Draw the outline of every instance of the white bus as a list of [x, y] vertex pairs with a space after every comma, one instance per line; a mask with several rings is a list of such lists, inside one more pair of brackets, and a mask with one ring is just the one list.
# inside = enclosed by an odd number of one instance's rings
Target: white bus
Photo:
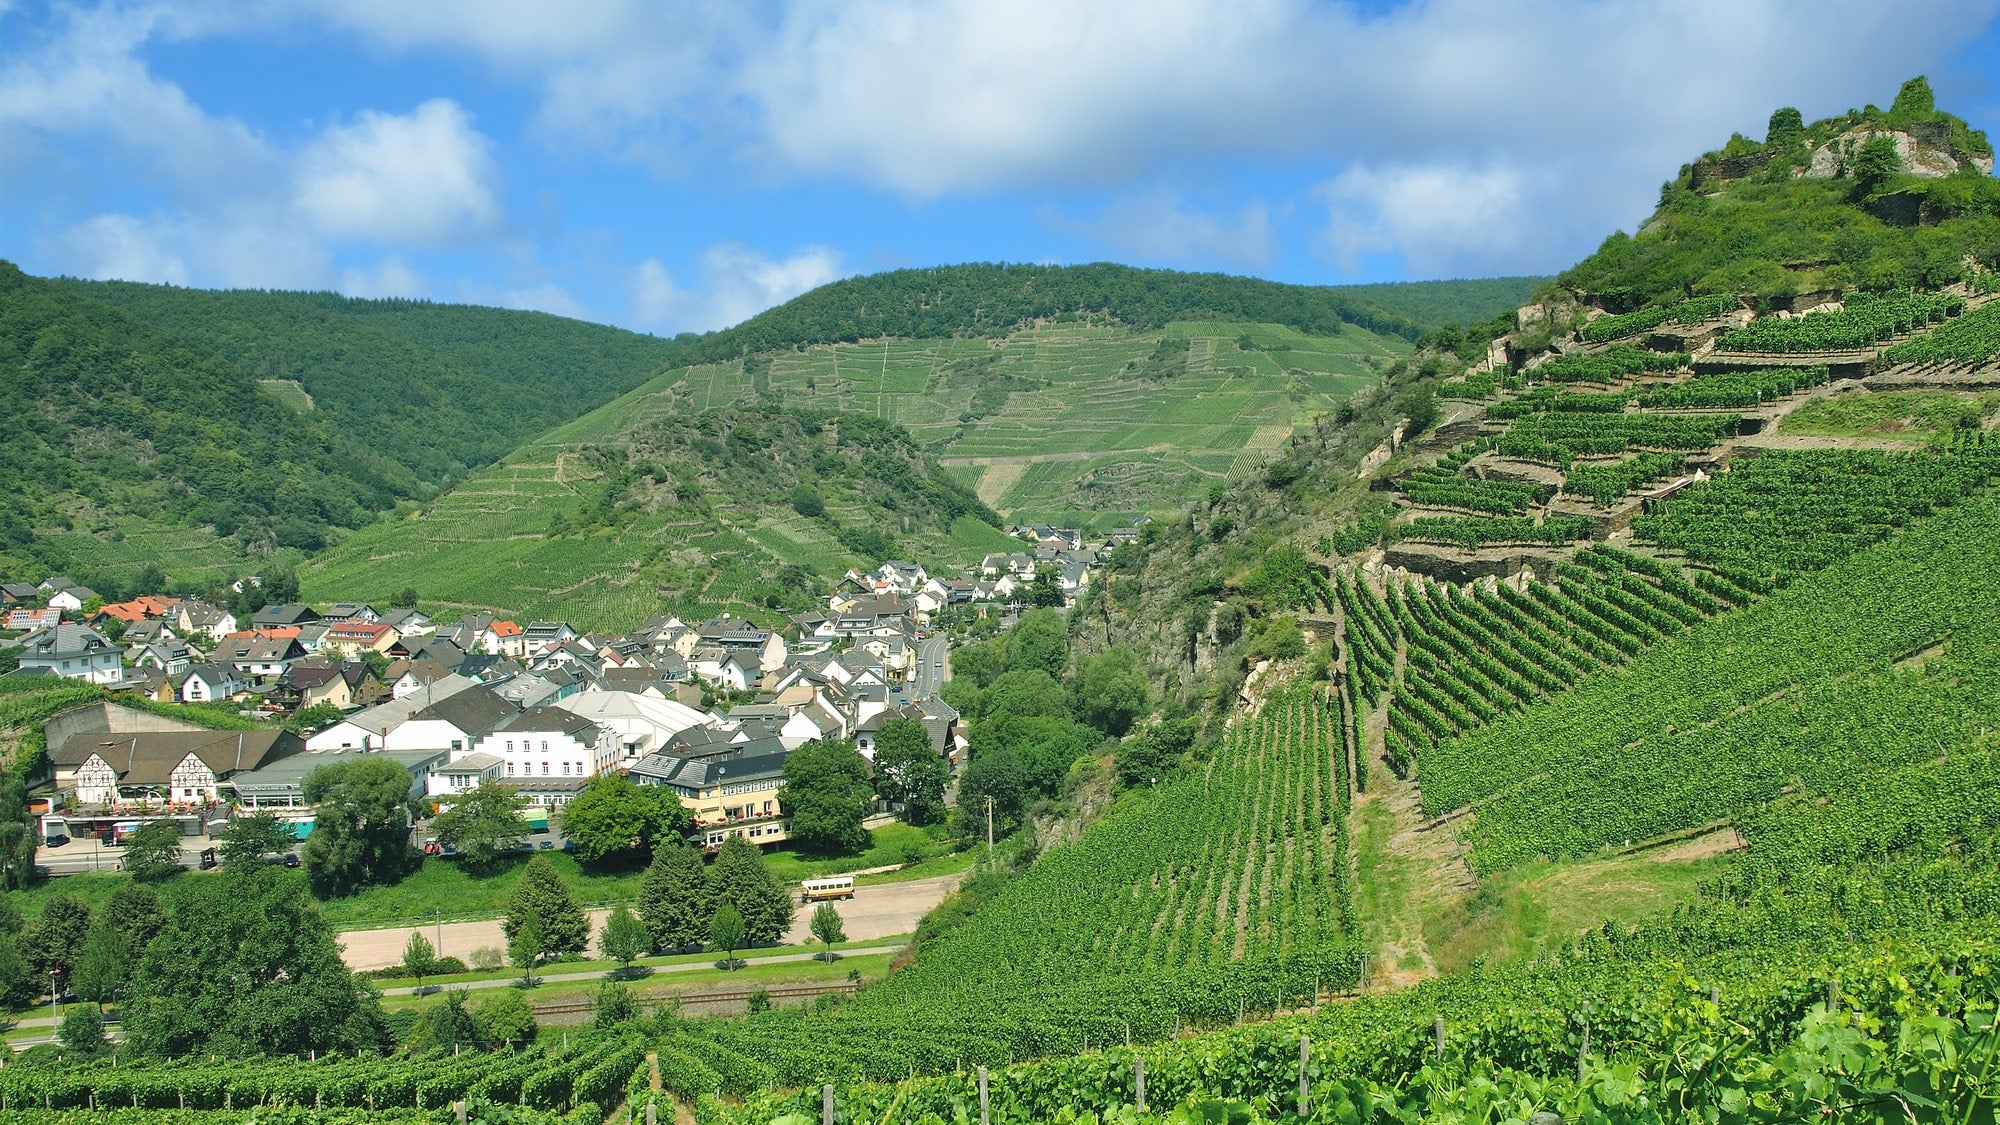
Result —
[[854, 897], [854, 880], [852, 876], [833, 876], [803, 880], [802, 885], [801, 904], [838, 899], [850, 899]]

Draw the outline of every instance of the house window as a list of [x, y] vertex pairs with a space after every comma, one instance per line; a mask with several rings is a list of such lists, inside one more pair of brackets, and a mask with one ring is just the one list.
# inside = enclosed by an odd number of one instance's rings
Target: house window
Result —
[[506, 745], [507, 752], [511, 752], [515, 749], [513, 740], [507, 740]]
[[550, 776], [550, 763], [546, 761], [541, 763], [542, 767], [542, 776]]
[[568, 777], [571, 772], [570, 763], [565, 761], [562, 765], [562, 775]]
[[511, 777], [515, 776], [515, 768], [514, 763], [508, 762], [506, 765], [506, 776]]
[[455, 752], [461, 750], [463, 746], [462, 740], [452, 740], [450, 746], [451, 750]]
[[542, 740], [540, 748], [543, 752], [547, 752], [549, 748], [549, 744], [546, 740]]

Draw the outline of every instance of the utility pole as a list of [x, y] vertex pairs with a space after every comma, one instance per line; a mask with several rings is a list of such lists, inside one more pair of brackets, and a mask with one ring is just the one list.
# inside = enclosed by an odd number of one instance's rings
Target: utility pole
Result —
[[441, 906], [434, 907], [436, 941], [435, 948], [435, 956], [441, 959], [444, 955], [441, 931]]
[[985, 799], [986, 809], [988, 856], [989, 866], [993, 860], [994, 841], [993, 821], [994, 799], [989, 794]]

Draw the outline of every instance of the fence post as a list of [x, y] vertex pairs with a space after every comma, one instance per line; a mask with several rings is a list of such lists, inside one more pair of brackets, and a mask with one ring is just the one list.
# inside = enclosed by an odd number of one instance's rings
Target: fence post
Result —
[[1297, 1113], [1302, 1119], [1308, 1115], [1310, 1088], [1310, 1082], [1307, 1070], [1310, 1057], [1310, 1036], [1302, 1036], [1299, 1051]]
[[657, 1101], [649, 1100], [646, 1107], [646, 1125], [657, 1125]]
[[454, 1117], [458, 1125], [465, 1125], [467, 1119], [468, 1109], [466, 1100], [458, 1100], [453, 1103], [453, 1111]]
[[1586, 1017], [1582, 1024], [1582, 1033], [1576, 1065], [1577, 1080], [1580, 1085], [1583, 1081], [1586, 1071], [1586, 1059], [1589, 1048], [1590, 1030], [1590, 1020]]
[[833, 1125], [834, 1109], [834, 1088], [832, 1083], [825, 1083], [822, 1087], [822, 1094], [821, 1117], [822, 1125]]
[[1143, 1056], [1134, 1058], [1136, 1102], [1137, 1109], [1142, 1113], [1146, 1112], [1145, 1064]]
[[1839, 999], [1839, 986], [1837, 981], [1830, 979], [1827, 984], [1826, 1003], [1827, 1012], [1831, 1014], [1835, 1009]]
[[1444, 1017], [1440, 1016], [1435, 1019], [1434, 1028], [1436, 1047], [1436, 1057], [1440, 1060], [1444, 1059], [1446, 1036], [1445, 1022]]
[[988, 1074], [986, 1066], [982, 1065], [978, 1069], [977, 1081], [980, 1112], [980, 1125], [990, 1125], [989, 1111], [990, 1107]]

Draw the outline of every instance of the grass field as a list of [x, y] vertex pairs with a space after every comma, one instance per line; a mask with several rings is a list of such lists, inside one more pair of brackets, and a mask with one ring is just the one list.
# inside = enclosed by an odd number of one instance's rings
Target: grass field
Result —
[[1779, 430], [1786, 434], [1884, 437], [1927, 443], [1959, 427], [1984, 426], [2000, 411], [2000, 393], [1958, 394], [1944, 391], [1923, 390], [1841, 394], [1804, 404], [1783, 419]]

